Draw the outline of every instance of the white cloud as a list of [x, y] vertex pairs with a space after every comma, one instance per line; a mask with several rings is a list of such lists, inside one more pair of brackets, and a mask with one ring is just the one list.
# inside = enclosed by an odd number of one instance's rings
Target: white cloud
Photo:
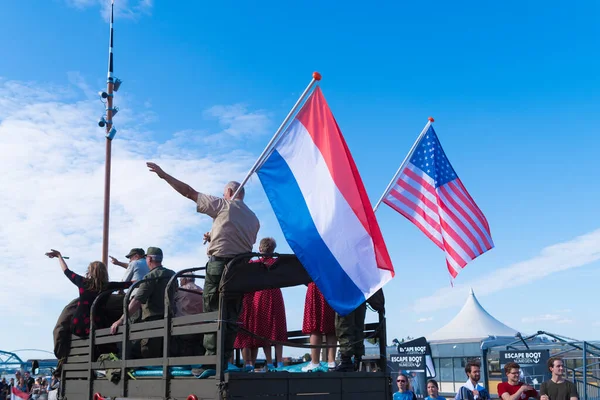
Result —
[[556, 244], [542, 249], [539, 256], [498, 269], [482, 278], [450, 288], [441, 289], [432, 295], [417, 299], [413, 305], [415, 312], [427, 312], [442, 309], [449, 307], [461, 305], [468, 294], [470, 286], [478, 289], [478, 293], [484, 295], [523, 285], [541, 279], [546, 276], [573, 268], [584, 266], [600, 259], [600, 229], [579, 236], [569, 241]]
[[[51, 338], [48, 334], [64, 304], [76, 296], [77, 292], [61, 272], [57, 261], [45, 258], [43, 253], [54, 247], [69, 256], [68, 265], [77, 272], [84, 273], [89, 262], [101, 258], [105, 133], [96, 125], [96, 118], [103, 108], [97, 99], [83, 99], [78, 88], [85, 90], [87, 84], [76, 74], [71, 85], [65, 89], [0, 79], [0, 147], [3, 151], [0, 163], [3, 190], [0, 196], [0, 250], [3, 255], [1, 303], [4, 318], [16, 326], [34, 322], [45, 329], [24, 330], [23, 335], [3, 335], [0, 340], [7, 349], [32, 347], [27, 343], [35, 343], [36, 348], [51, 349]], [[200, 191], [219, 194], [228, 180], [243, 178], [256, 156], [242, 151], [231, 157], [221, 153], [201, 153], [181, 134], [164, 143], [153, 141], [150, 134], [141, 134], [133, 123], [140, 119], [125, 107], [115, 119], [121, 127], [113, 144], [110, 234], [110, 254], [122, 259], [131, 247], [161, 246], [165, 252], [165, 264], [176, 270], [202, 264], [205, 259], [201, 236], [210, 228], [211, 220], [207, 217], [196, 213], [194, 204], [178, 194], [145, 168], [145, 160], [156, 161], [168, 172]], [[264, 208], [264, 196], [257, 182], [249, 182], [247, 200], [254, 209]], [[120, 280], [123, 269], [110, 265], [109, 270], [112, 280]], [[128, 105], [127, 95], [119, 93], [122, 106]], [[258, 120], [269, 123], [266, 117]]]
[[204, 112], [205, 116], [217, 118], [220, 124], [225, 129], [217, 135], [226, 135], [235, 138], [240, 138], [250, 136], [261, 135], [266, 133], [269, 126], [269, 117], [265, 112], [261, 110], [254, 112], [248, 112], [247, 106], [240, 104], [225, 106], [221, 105], [213, 106]]
[[429, 322], [433, 320], [433, 317], [424, 317], [417, 319], [416, 323], [422, 323]]
[[561, 316], [557, 314], [544, 314], [542, 315], [530, 317], [524, 317], [520, 320], [525, 323], [531, 323], [545, 321], [556, 321], [560, 320]]
[[[114, 6], [115, 18], [122, 18], [135, 19], [144, 15], [150, 15], [153, 7], [153, 0], [119, 0], [114, 2]], [[102, 16], [105, 20], [109, 21], [111, 6], [111, 0], [66, 0], [67, 5], [80, 9], [85, 9], [91, 7], [100, 7]]]

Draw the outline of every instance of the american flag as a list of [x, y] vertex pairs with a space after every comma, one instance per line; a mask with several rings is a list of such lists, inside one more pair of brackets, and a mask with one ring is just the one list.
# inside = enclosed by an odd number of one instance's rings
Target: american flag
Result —
[[403, 215], [412, 222], [440, 248], [446, 253], [446, 262], [449, 273], [454, 279], [467, 263], [494, 246], [487, 220], [467, 191], [448, 160], [431, 124], [428, 129], [415, 146], [415, 150], [390, 190], [384, 197], [383, 202]]

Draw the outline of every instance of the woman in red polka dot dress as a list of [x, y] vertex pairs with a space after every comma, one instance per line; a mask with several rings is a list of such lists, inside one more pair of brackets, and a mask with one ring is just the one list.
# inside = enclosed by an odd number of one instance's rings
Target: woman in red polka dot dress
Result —
[[[273, 288], [246, 294], [243, 301], [243, 309], [238, 320], [246, 329], [259, 336], [275, 341], [287, 342], [287, 326], [284, 302], [281, 289]], [[267, 365], [267, 370], [275, 367], [273, 361], [270, 342], [251, 337], [241, 330], [236, 337], [235, 348], [242, 348], [243, 356], [246, 366], [246, 370], [252, 370], [256, 361], [259, 346], [264, 349]], [[271, 254], [275, 251], [276, 243], [273, 238], [263, 238], [259, 245], [259, 252], [266, 254]], [[275, 344], [275, 356], [279, 367], [283, 367], [283, 345]], [[267, 257], [261, 257], [257, 262], [262, 262], [268, 269], [276, 262], [277, 258]]]
[[[285, 307], [281, 289], [275, 288], [256, 292], [253, 301], [253, 308], [255, 315], [253, 321], [252, 331], [259, 336], [267, 338], [273, 341], [278, 341], [283, 342], [287, 341], [287, 327]], [[271, 350], [271, 343], [256, 338], [255, 343], [255, 347], [262, 347], [265, 353], [268, 368], [274, 368]], [[260, 243], [259, 248], [259, 253], [270, 254], [274, 253], [277, 244], [273, 238], [263, 238]], [[277, 362], [277, 367], [283, 367], [283, 346], [279, 344], [275, 344], [275, 355]], [[263, 263], [268, 269], [276, 262], [277, 258], [267, 257], [261, 257], [258, 261]]]
[[[45, 255], [51, 258], [58, 258], [62, 269], [64, 273], [79, 289], [79, 302], [72, 318], [71, 328], [71, 332], [80, 337], [88, 337], [90, 330], [90, 310], [93, 303], [97, 296], [103, 291], [123, 289], [130, 287], [133, 282], [109, 282], [107, 268], [101, 261], [90, 262], [85, 278], [69, 270], [60, 252], [56, 250], [52, 250]], [[105, 321], [105, 314], [96, 310], [94, 321], [96, 327], [101, 328], [110, 326], [110, 321]]]
[[[323, 336], [325, 336], [327, 345], [332, 347], [327, 348], [328, 360], [328, 367], [331, 371], [335, 366], [335, 354], [336, 350], [335, 345], [337, 341], [335, 333], [335, 312], [327, 302], [315, 283], [311, 282], [308, 286], [305, 303], [304, 316], [302, 332], [310, 334], [310, 345], [322, 345]], [[311, 362], [306, 366], [302, 368], [302, 371], [309, 372], [320, 367], [320, 359], [321, 349], [317, 348], [311, 348]]]

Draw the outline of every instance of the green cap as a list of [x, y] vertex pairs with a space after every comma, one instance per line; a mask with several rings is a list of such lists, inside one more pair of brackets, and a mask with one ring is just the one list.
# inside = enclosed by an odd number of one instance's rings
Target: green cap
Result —
[[134, 255], [141, 255], [139, 256], [144, 257], [144, 250], [141, 248], [132, 248], [129, 253], [124, 257], [129, 258]]
[[163, 255], [163, 253], [161, 249], [157, 247], [149, 247], [146, 253], [146, 255], [151, 256], [158, 256], [162, 257]]

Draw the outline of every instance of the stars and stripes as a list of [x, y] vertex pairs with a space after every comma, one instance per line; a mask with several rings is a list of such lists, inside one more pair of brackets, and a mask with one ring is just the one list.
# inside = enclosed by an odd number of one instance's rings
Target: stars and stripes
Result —
[[465, 265], [494, 246], [487, 220], [467, 191], [448, 160], [433, 128], [431, 124], [418, 142], [406, 165], [400, 172], [394, 184], [382, 201], [403, 215], [412, 222], [440, 248], [445, 251], [448, 270], [454, 279]]

